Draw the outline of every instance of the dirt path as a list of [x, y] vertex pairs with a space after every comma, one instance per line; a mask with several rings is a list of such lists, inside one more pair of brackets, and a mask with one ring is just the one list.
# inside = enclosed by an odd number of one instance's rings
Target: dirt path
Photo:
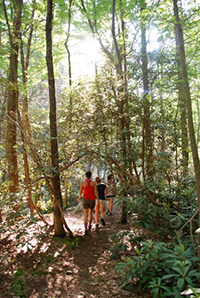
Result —
[[[46, 237], [45, 241], [39, 243], [31, 258], [28, 254], [20, 253], [16, 254], [16, 259], [10, 271], [12, 271], [15, 265], [17, 270], [21, 270], [23, 273], [22, 277], [25, 281], [24, 291], [28, 294], [26, 297], [37, 298], [92, 298], [131, 297], [136, 298], [149, 297], [147, 294], [139, 295], [136, 290], [131, 293], [122, 289], [120, 285], [120, 278], [115, 271], [115, 267], [119, 260], [112, 260], [111, 255], [110, 248], [112, 244], [109, 236], [122, 229], [130, 229], [133, 224], [129, 220], [129, 224], [121, 226], [118, 222], [121, 211], [118, 206], [114, 206], [113, 212], [113, 216], [106, 215], [106, 227], [100, 226], [99, 232], [95, 230], [95, 225], [93, 225], [92, 231], [86, 236], [83, 235], [84, 231], [83, 226], [83, 212], [76, 213], [72, 211], [65, 212], [65, 217], [70, 228], [77, 237], [78, 241], [76, 239], [74, 244], [78, 243], [78, 247], [70, 247], [69, 241], [65, 239], [56, 241], [50, 237]], [[14, 280], [13, 275], [9, 275], [9, 269], [4, 274], [0, 273], [0, 297], [5, 298], [15, 298], [18, 297], [14, 294], [12, 285]]]

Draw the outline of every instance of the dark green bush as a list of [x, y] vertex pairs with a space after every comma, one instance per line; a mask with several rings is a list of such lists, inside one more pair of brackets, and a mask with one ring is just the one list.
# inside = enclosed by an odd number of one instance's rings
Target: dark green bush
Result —
[[197, 286], [200, 278], [200, 274], [198, 271], [197, 264], [200, 260], [198, 257], [194, 257], [191, 247], [187, 248], [182, 244], [173, 246], [170, 249], [167, 244], [162, 242], [155, 242], [148, 240], [147, 242], [140, 242], [141, 248], [135, 248], [135, 255], [131, 257], [123, 257], [116, 267], [116, 271], [122, 276], [122, 285], [125, 287], [130, 289], [133, 284], [133, 280], [137, 280], [138, 290], [150, 288], [154, 298], [155, 297], [181, 297], [180, 293], [189, 286], [193, 287]]
[[[145, 241], [141, 241], [142, 235], [128, 233], [112, 239], [116, 241], [116, 245], [112, 247], [112, 254], [116, 257], [121, 257], [121, 262], [119, 262], [116, 268], [122, 279], [122, 285], [129, 290], [136, 282], [139, 290], [144, 289], [149, 289], [154, 297], [166, 297], [177, 298], [182, 297], [181, 292], [188, 288], [198, 287], [200, 276], [198, 269], [198, 264], [200, 260], [197, 256], [197, 237], [194, 232], [198, 225], [198, 217], [194, 218], [190, 220], [198, 208], [194, 180], [188, 180], [184, 179], [183, 182], [175, 183], [168, 186], [146, 181], [140, 188], [135, 188], [132, 194], [125, 198], [129, 215], [138, 219], [134, 222], [138, 228], [142, 228], [146, 230], [147, 234]], [[125, 242], [128, 249], [123, 253], [121, 248], [125, 238]], [[156, 240], [160, 239], [163, 241], [147, 240], [152, 234]], [[151, 193], [153, 201], [149, 196]], [[167, 243], [171, 241], [171, 244]]]

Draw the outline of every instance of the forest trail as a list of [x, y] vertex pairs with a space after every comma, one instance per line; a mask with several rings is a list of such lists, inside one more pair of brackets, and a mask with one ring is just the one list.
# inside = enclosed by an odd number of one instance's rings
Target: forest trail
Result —
[[[121, 212], [121, 207], [114, 205], [112, 216], [106, 215], [105, 219], [106, 225], [104, 228], [100, 223], [100, 228], [96, 232], [94, 220], [92, 230], [87, 236], [84, 236], [83, 219], [83, 212], [65, 211], [64, 215], [68, 225], [76, 237], [74, 244], [79, 243], [73, 247], [70, 245], [70, 241], [65, 239], [53, 239], [51, 234], [38, 243], [37, 248], [32, 255], [21, 253], [16, 256], [15, 264], [16, 268], [24, 273], [23, 278], [26, 284], [24, 290], [29, 298], [109, 298], [113, 297], [120, 298], [124, 297], [141, 298], [150, 298], [148, 293], [140, 295], [135, 288], [131, 293], [122, 289], [120, 276], [116, 275], [115, 266], [120, 261], [112, 258], [110, 249], [112, 245], [112, 241], [109, 236], [123, 230], [132, 229], [134, 224], [130, 219], [126, 225], [120, 225], [118, 222]], [[5, 279], [0, 281], [0, 298], [18, 298], [13, 292], [13, 277], [8, 275]], [[48, 216], [47, 218], [50, 222], [53, 216]]]

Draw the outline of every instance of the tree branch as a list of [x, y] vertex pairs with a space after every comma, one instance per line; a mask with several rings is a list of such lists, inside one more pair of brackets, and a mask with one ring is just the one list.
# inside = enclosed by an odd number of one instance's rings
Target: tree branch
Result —
[[199, 212], [200, 210], [200, 208], [198, 208], [191, 218], [185, 223], [174, 237], [170, 243], [169, 246], [170, 248], [171, 245], [181, 232], [187, 224], [191, 222]]

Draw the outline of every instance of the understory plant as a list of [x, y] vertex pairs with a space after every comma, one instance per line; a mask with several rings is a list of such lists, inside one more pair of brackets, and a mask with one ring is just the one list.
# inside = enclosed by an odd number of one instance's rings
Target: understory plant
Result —
[[[159, 204], [153, 204], [149, 198], [145, 196], [144, 192], [140, 190], [131, 197], [127, 199], [127, 204], [129, 215], [135, 218], [135, 224], [139, 231], [145, 231], [145, 242], [142, 233], [134, 233], [127, 231], [126, 235], [112, 238], [116, 243], [115, 247], [112, 247], [112, 255], [121, 257], [121, 261], [116, 265], [116, 271], [120, 274], [122, 281], [122, 286], [130, 290], [136, 283], [139, 290], [149, 290], [155, 298], [169, 297], [174, 298], [182, 297], [180, 293], [189, 288], [198, 288], [198, 283], [200, 279], [200, 273], [197, 268], [200, 260], [197, 256], [197, 251], [198, 241], [194, 231], [198, 226], [198, 219], [193, 216], [196, 212], [198, 208], [194, 189], [192, 186], [185, 189], [180, 184], [177, 188], [165, 189], [160, 189], [157, 193], [158, 200], [153, 202], [159, 202]], [[124, 253], [121, 248], [124, 242], [128, 248]], [[151, 187], [151, 193], [156, 190]], [[152, 241], [151, 237], [158, 240]]]
[[122, 284], [126, 289], [131, 289], [134, 280], [136, 281], [139, 290], [149, 288], [154, 297], [162, 298], [163, 297], [182, 297], [181, 292], [189, 287], [196, 287], [200, 278], [200, 274], [198, 271], [197, 265], [200, 260], [193, 255], [193, 251], [191, 247], [186, 247], [183, 243], [175, 244], [170, 247], [167, 243], [161, 242], [154, 242], [150, 240], [140, 242], [140, 248], [136, 247], [135, 250], [135, 254], [131, 257], [122, 257], [122, 261], [116, 266], [116, 270], [122, 278]]
[[[36, 242], [41, 240], [40, 239], [48, 234], [51, 227], [50, 225], [45, 225], [41, 223], [37, 216], [33, 218], [30, 215], [30, 211], [23, 202], [18, 199], [20, 198], [16, 196], [12, 198], [7, 196], [4, 201], [3, 208], [0, 203], [0, 208], [2, 208], [4, 217], [2, 223], [0, 223], [0, 229], [1, 237], [2, 239], [6, 238], [8, 242], [11, 238], [12, 241], [18, 249], [24, 249], [31, 253], [35, 248]], [[10, 251], [4, 250], [0, 255], [0, 267], [1, 269], [5, 264], [9, 264], [14, 260], [11, 258]], [[17, 288], [18, 281], [17, 283], [16, 281], [15, 288]], [[12, 199], [12, 205], [9, 201]], [[17, 208], [12, 207], [17, 205]]]
[[23, 277], [24, 273], [20, 270], [18, 270], [14, 273], [15, 279], [15, 280], [13, 284], [13, 289], [16, 296], [19, 297], [23, 298], [27, 297], [27, 294], [25, 290], [26, 286], [26, 283]]

